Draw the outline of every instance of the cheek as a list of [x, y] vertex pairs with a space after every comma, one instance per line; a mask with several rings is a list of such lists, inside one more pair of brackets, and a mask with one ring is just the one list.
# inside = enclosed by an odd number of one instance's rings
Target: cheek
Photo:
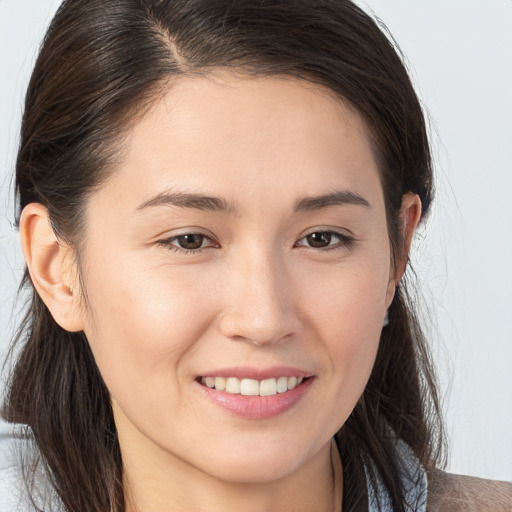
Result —
[[355, 259], [333, 269], [329, 268], [322, 272], [303, 272], [310, 277], [303, 285], [301, 291], [302, 299], [307, 305], [307, 311], [311, 312], [311, 318], [317, 318], [319, 327], [333, 334], [328, 338], [339, 336], [346, 343], [367, 338], [373, 339], [376, 333], [380, 332], [387, 305], [388, 292], [390, 288], [389, 281], [389, 266], [386, 261], [382, 261], [376, 258], [369, 258], [359, 261]]
[[[351, 268], [342, 269], [338, 272], [324, 278], [325, 287], [316, 287], [307, 294], [307, 309], [312, 326], [325, 346], [326, 360], [326, 371], [330, 373], [336, 383], [333, 387], [339, 391], [341, 387], [346, 398], [349, 394], [354, 402], [362, 392], [372, 369], [379, 343], [386, 308], [389, 273], [384, 265], [355, 265]], [[317, 274], [317, 284], [323, 282]]]
[[99, 368], [109, 389], [114, 396], [125, 393], [128, 387], [134, 392], [144, 394], [149, 381], [156, 378], [163, 380], [162, 387], [175, 386], [179, 376], [177, 372], [182, 366], [177, 364], [190, 355], [195, 342], [200, 339], [214, 314], [212, 308], [215, 302], [204, 300], [206, 291], [197, 285], [197, 280], [190, 278], [186, 272], [177, 273], [164, 266], [157, 268], [145, 268], [138, 258], [117, 259], [115, 265], [106, 265], [86, 274], [84, 279], [89, 299], [89, 321], [85, 332]]

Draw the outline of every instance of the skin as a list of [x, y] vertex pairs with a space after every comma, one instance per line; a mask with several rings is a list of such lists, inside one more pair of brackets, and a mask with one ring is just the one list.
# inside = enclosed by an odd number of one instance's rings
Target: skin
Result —
[[[368, 131], [359, 114], [327, 90], [296, 79], [275, 77], [253, 78], [217, 73], [211, 77], [178, 80], [131, 131], [125, 146], [123, 160], [107, 182], [89, 199], [80, 272], [84, 289], [80, 290], [72, 249], [58, 243], [49, 225], [46, 211], [40, 204], [26, 206], [21, 219], [22, 244], [34, 284], [58, 323], [67, 330], [84, 330], [111, 396], [124, 464], [129, 511], [289, 511], [332, 510], [335, 498], [330, 449], [332, 436], [342, 426], [361, 395], [374, 362], [384, 317], [405, 267], [405, 260], [392, 265], [382, 189]], [[309, 389], [299, 402], [285, 412], [269, 419], [247, 419], [231, 413], [205, 397], [196, 378], [219, 369], [243, 365], [258, 369], [284, 365], [304, 370], [311, 376]], [[198, 194], [221, 199], [229, 208], [217, 211], [156, 201], [163, 194]], [[405, 194], [401, 214], [405, 259], [421, 210], [417, 195]], [[322, 204], [296, 211], [302, 199], [322, 197], [335, 191], [349, 192], [363, 199], [357, 203]], [[187, 253], [180, 248], [180, 237], [188, 233], [204, 235], [202, 248]], [[329, 233], [325, 248], [311, 246], [312, 233]]]

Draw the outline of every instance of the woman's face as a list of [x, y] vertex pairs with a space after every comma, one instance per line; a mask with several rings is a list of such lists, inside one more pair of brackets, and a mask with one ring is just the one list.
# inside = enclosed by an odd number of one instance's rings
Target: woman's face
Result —
[[363, 391], [373, 365], [385, 313], [395, 290], [382, 188], [365, 125], [355, 111], [318, 86], [291, 78], [246, 78], [219, 75], [178, 81], [131, 131], [121, 165], [88, 203], [82, 274], [88, 302], [82, 325], [111, 396], [124, 460], [151, 460], [156, 468], [168, 464], [196, 469], [224, 480], [243, 482], [269, 481], [288, 475], [320, 452], [346, 420]]

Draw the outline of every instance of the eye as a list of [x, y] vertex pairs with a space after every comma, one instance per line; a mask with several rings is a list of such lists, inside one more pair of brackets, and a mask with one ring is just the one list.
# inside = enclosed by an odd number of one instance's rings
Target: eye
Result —
[[203, 249], [211, 247], [215, 247], [218, 245], [209, 237], [200, 233], [185, 233], [185, 234], [174, 236], [165, 240], [160, 241], [157, 243], [175, 251], [186, 253], [199, 252]]
[[297, 242], [297, 246], [308, 247], [316, 249], [332, 249], [340, 247], [349, 247], [353, 244], [354, 240], [352, 237], [335, 231], [315, 231], [305, 236]]
[[186, 234], [174, 238], [174, 244], [182, 249], [189, 250], [197, 250], [203, 247], [204, 243], [207, 241], [207, 237], [203, 235], [199, 234]]

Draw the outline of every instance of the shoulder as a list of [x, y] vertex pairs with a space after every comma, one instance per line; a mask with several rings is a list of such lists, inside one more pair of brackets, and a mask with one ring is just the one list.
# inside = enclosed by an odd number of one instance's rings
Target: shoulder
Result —
[[47, 477], [43, 466], [39, 462], [39, 453], [32, 438], [30, 430], [27, 426], [7, 423], [0, 419], [0, 512], [26, 512], [30, 510], [45, 510], [49, 512], [63, 511], [60, 501], [55, 495]]
[[22, 470], [22, 465], [18, 453], [18, 441], [16, 429], [10, 424], [0, 421], [0, 510], [11, 511], [17, 510], [21, 498]]
[[512, 512], [512, 483], [489, 480], [474, 477], [451, 474], [436, 470], [428, 475], [428, 512], [435, 512]]

